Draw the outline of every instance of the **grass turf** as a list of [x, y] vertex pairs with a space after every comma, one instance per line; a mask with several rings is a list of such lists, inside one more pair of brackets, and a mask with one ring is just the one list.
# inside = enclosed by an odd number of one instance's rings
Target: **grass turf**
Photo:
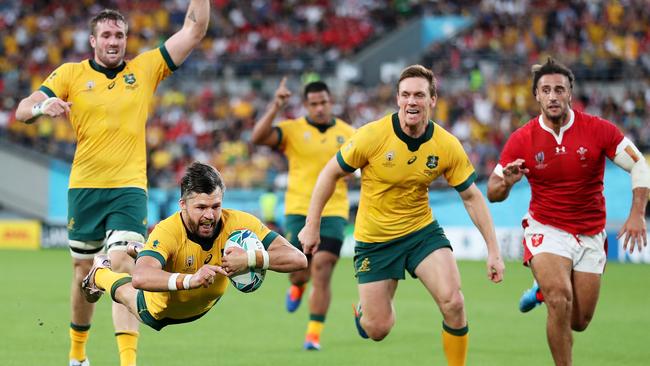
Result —
[[[192, 323], [168, 327], [158, 332], [142, 326], [139, 348], [139, 365], [251, 365], [390, 365], [445, 364], [440, 341], [441, 317], [433, 301], [420, 282], [409, 278], [400, 282], [395, 299], [397, 322], [390, 335], [380, 343], [361, 339], [356, 333], [352, 317], [352, 305], [358, 298], [350, 258], [343, 258], [337, 267], [333, 281], [333, 297], [321, 343], [323, 350], [314, 353], [301, 350], [308, 316], [307, 304], [303, 303], [296, 313], [288, 314], [284, 309], [284, 296], [288, 282], [286, 275], [269, 272], [263, 286], [253, 294], [241, 294], [231, 287], [217, 305], [204, 317]], [[0, 365], [66, 365], [68, 348], [70, 260], [67, 250], [18, 251], [4, 250], [0, 252], [1, 284], [3, 291], [0, 312], [3, 316], [0, 349]], [[539, 307], [526, 315], [517, 310], [518, 297], [531, 283], [530, 272], [518, 263], [508, 263], [505, 282], [498, 285], [491, 284], [484, 275], [484, 262], [460, 261], [460, 265], [470, 329], [469, 365], [552, 365], [545, 337], [545, 307]], [[650, 358], [650, 347], [646, 344], [650, 326], [649, 304], [650, 300], [650, 266], [610, 263], [607, 268], [595, 317], [587, 331], [574, 334], [574, 363], [578, 365], [642, 365]], [[87, 348], [92, 365], [119, 364], [110, 313], [110, 302], [107, 296], [98, 303]]]

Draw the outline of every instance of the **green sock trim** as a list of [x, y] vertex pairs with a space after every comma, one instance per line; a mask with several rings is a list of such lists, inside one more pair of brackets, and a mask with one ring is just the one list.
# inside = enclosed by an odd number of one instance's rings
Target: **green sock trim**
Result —
[[443, 322], [442, 325], [444, 331], [451, 334], [455, 336], [463, 336], [468, 333], [468, 325], [459, 329], [455, 329], [450, 327]]
[[91, 326], [90, 324], [86, 325], [78, 325], [71, 322], [69, 327], [76, 331], [87, 331], [89, 330]]
[[111, 286], [111, 297], [113, 301], [118, 302], [115, 297], [115, 293], [118, 288], [123, 285], [131, 282], [132, 278], [130, 276], [119, 279]]
[[325, 322], [326, 315], [310, 314], [309, 316], [309, 320], [312, 321], [317, 321], [323, 323]]

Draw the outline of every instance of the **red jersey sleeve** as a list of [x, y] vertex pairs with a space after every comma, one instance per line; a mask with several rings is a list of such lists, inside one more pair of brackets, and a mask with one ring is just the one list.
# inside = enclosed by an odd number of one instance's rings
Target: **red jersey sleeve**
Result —
[[595, 124], [598, 124], [598, 128], [593, 129], [597, 135], [598, 140], [602, 147], [606, 155], [610, 160], [613, 159], [616, 153], [616, 149], [619, 144], [623, 140], [624, 136], [617, 126], [611, 122], [607, 120], [600, 118], [596, 117], [594, 121]]

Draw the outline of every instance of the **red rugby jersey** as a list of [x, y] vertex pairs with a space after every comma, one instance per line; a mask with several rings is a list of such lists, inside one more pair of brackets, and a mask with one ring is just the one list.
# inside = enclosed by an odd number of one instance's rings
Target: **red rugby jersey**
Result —
[[529, 169], [527, 177], [531, 187], [531, 200], [528, 211], [534, 219], [544, 224], [553, 226], [573, 234], [595, 235], [603, 230], [606, 221], [605, 200], [603, 193], [603, 181], [606, 157], [613, 159], [618, 145], [624, 137], [618, 128], [610, 122], [598, 117], [576, 111], [570, 111], [570, 122], [560, 130], [559, 135], [555, 135], [554, 131], [543, 124], [543, 116], [533, 118], [511, 135], [502, 152], [499, 163], [502, 167], [520, 157], [525, 160], [524, 166]]

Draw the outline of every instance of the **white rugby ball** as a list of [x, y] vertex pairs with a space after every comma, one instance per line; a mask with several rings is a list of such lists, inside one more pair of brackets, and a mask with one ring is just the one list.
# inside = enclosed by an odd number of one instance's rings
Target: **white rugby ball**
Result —
[[[230, 280], [233, 286], [242, 292], [248, 293], [257, 290], [263, 283], [265, 276], [266, 270], [260, 269], [254, 269], [229, 277]], [[237, 229], [230, 234], [225, 244], [224, 250], [233, 246], [238, 246], [246, 251], [250, 249], [257, 250], [265, 250], [263, 244], [253, 232], [247, 229]]]

